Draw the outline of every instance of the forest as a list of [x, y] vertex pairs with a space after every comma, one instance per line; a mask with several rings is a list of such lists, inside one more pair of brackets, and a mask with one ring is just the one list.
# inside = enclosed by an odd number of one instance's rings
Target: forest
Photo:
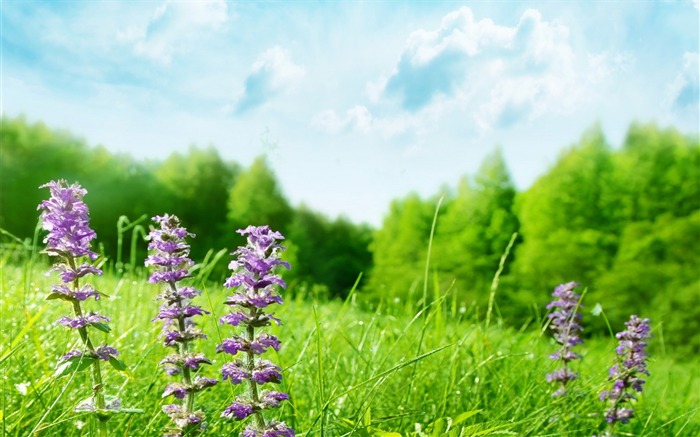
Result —
[[[633, 312], [662, 322], [664, 346], [679, 360], [700, 354], [700, 145], [698, 138], [652, 124], [632, 123], [622, 145], [609, 145], [600, 127], [592, 126], [576, 143], [563, 148], [555, 163], [526, 190], [517, 191], [500, 150], [496, 147], [474, 175], [466, 175], [427, 199], [411, 193], [392, 202], [380, 228], [354, 223], [343, 217], [330, 218], [303, 205], [291, 205], [264, 156], [257, 158], [249, 167], [223, 160], [215, 148], [191, 146], [186, 154], [174, 153], [163, 161], [141, 161], [89, 144], [74, 134], [27, 121], [24, 117], [3, 118], [0, 134], [0, 226], [3, 251], [33, 238], [37, 225], [36, 205], [47, 195], [37, 187], [55, 178], [77, 181], [88, 190], [92, 224], [99, 237], [101, 254], [123, 266], [131, 254], [141, 266], [147, 250], [140, 233], [135, 254], [122, 253], [120, 239], [130, 239], [144, 219], [167, 211], [178, 216], [197, 237], [191, 256], [196, 260], [241, 243], [233, 231], [251, 224], [267, 224], [285, 234], [286, 258], [296, 267], [285, 275], [292, 293], [299, 289], [326, 299], [345, 298], [361, 275], [357, 290], [374, 309], [386, 301], [425, 304], [424, 290], [430, 289], [431, 299], [442, 298], [457, 312], [485, 316], [492, 281], [511, 238], [516, 235], [500, 275], [494, 311], [501, 322], [519, 329], [539, 325], [554, 285], [573, 280], [585, 285], [584, 311], [606, 316], [593, 318], [585, 334], [608, 333], [608, 324], [619, 325]], [[223, 261], [214, 275], [225, 275]]]

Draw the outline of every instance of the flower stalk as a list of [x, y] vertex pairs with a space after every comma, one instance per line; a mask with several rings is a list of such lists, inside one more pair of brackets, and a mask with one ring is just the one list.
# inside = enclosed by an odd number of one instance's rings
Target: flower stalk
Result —
[[64, 179], [43, 184], [40, 188], [50, 188], [50, 198], [40, 203], [37, 209], [42, 211], [40, 217], [43, 229], [49, 232], [43, 241], [46, 245], [45, 253], [58, 259], [49, 272], [58, 271], [62, 283], [51, 287], [47, 300], [63, 300], [70, 303], [73, 311], [73, 317], [67, 316], [61, 317], [56, 323], [77, 331], [79, 335], [81, 346], [73, 349], [61, 357], [56, 373], [56, 377], [91, 368], [92, 385], [90, 398], [83, 401], [76, 407], [76, 411], [91, 411], [97, 419], [98, 436], [107, 436], [107, 422], [113, 412], [119, 411], [120, 402], [117, 398], [107, 399], [104, 393], [104, 385], [100, 361], [109, 362], [116, 370], [125, 370], [126, 366], [116, 357], [120, 354], [116, 349], [105, 344], [95, 347], [89, 327], [107, 333], [111, 330], [108, 325], [109, 318], [94, 312], [85, 312], [81, 304], [91, 298], [97, 301], [106, 296], [88, 283], [81, 283], [81, 279], [91, 275], [101, 275], [102, 271], [92, 264], [99, 256], [91, 250], [91, 241], [96, 238], [96, 233], [89, 227], [89, 209], [82, 199], [87, 191], [78, 184], [68, 185]]
[[182, 402], [165, 405], [162, 409], [174, 423], [163, 432], [165, 437], [180, 437], [200, 434], [206, 428], [204, 411], [195, 409], [195, 398], [197, 393], [214, 385], [219, 381], [196, 375], [202, 364], [212, 364], [203, 354], [192, 352], [190, 343], [197, 339], [207, 338], [193, 321], [194, 317], [210, 313], [198, 306], [192, 304], [192, 299], [202, 293], [192, 287], [178, 285], [180, 281], [190, 277], [189, 268], [193, 263], [189, 257], [190, 246], [185, 242], [185, 237], [195, 237], [181, 226], [177, 216], [166, 214], [152, 218], [161, 228], [152, 230], [148, 235], [150, 253], [145, 262], [145, 266], [152, 266], [156, 268], [149, 278], [150, 283], [163, 283], [165, 287], [158, 299], [163, 301], [158, 314], [152, 321], [163, 320], [163, 333], [164, 345], [176, 350], [159, 363], [168, 375], [173, 376], [181, 375], [181, 382], [170, 383], [164, 390], [163, 397], [173, 396]]
[[547, 316], [551, 321], [550, 327], [554, 332], [554, 339], [561, 345], [558, 351], [550, 355], [551, 359], [560, 363], [560, 368], [546, 375], [547, 381], [551, 383], [559, 383], [559, 388], [553, 392], [552, 396], [557, 397], [567, 395], [567, 383], [578, 378], [578, 374], [570, 369], [569, 363], [582, 357], [571, 349], [584, 342], [579, 335], [583, 329], [580, 323], [582, 317], [579, 311], [581, 296], [574, 292], [575, 287], [581, 286], [575, 282], [570, 282], [556, 287], [552, 294], [556, 299], [547, 305], [547, 309], [557, 308]]
[[648, 355], [646, 351], [647, 341], [651, 337], [650, 330], [650, 322], [648, 318], [642, 319], [633, 314], [625, 324], [628, 328], [616, 334], [619, 344], [616, 349], [617, 361], [610, 369], [608, 380], [613, 382], [612, 389], [601, 392], [600, 401], [609, 401], [609, 407], [606, 412], [605, 418], [608, 425], [605, 436], [613, 436], [614, 426], [618, 423], [626, 424], [634, 415], [634, 410], [628, 406], [637, 399], [634, 393], [641, 393], [645, 382], [640, 375], [649, 375], [646, 362]]
[[279, 259], [280, 252], [286, 249], [276, 242], [284, 238], [281, 233], [271, 231], [268, 226], [250, 227], [236, 231], [247, 238], [247, 245], [239, 247], [233, 254], [238, 258], [229, 264], [232, 274], [224, 283], [225, 287], [236, 289], [236, 293], [228, 297], [225, 303], [235, 309], [220, 318], [220, 323], [243, 328], [242, 335], [234, 335], [217, 346], [217, 352], [238, 357], [222, 366], [222, 378], [234, 384], [241, 384], [245, 381], [246, 393], [236, 397], [233, 403], [224, 410], [221, 416], [242, 421], [252, 415], [252, 421], [241, 433], [241, 437], [294, 437], [294, 431], [283, 422], [266, 419], [263, 412], [278, 407], [282, 401], [290, 399], [286, 393], [262, 388], [266, 383], [280, 383], [282, 379], [281, 368], [268, 360], [258, 357], [270, 349], [280, 350], [280, 343], [277, 337], [256, 329], [268, 326], [273, 322], [280, 326], [280, 320], [265, 311], [270, 304], [283, 304], [276, 287], [286, 288], [286, 283], [274, 272], [279, 265], [290, 269], [289, 264]]

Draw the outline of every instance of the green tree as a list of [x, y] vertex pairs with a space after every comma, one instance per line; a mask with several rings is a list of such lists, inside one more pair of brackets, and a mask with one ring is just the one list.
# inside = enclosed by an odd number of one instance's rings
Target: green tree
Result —
[[369, 289], [379, 296], [395, 296], [403, 298], [410, 298], [413, 291], [421, 289], [427, 249], [434, 210], [434, 203], [424, 201], [415, 194], [411, 194], [402, 200], [395, 200], [391, 203], [388, 215], [384, 219], [382, 228], [375, 232], [370, 248], [373, 258], [373, 267], [369, 283]]
[[539, 297], [536, 301], [540, 302], [549, 298], [548, 291], [559, 283], [574, 280], [587, 285], [593, 284], [596, 278], [610, 267], [617, 248], [617, 234], [621, 226], [617, 209], [619, 201], [614, 178], [613, 155], [599, 127], [586, 132], [578, 144], [563, 153], [556, 164], [516, 200], [523, 241], [516, 251], [515, 269], [522, 287]]
[[652, 220], [658, 216], [669, 213], [678, 217], [689, 215], [700, 208], [700, 145], [697, 139], [684, 136], [674, 129], [660, 130], [653, 124], [633, 124], [628, 131], [623, 148], [616, 156], [618, 183], [622, 200], [620, 209], [625, 221], [639, 221]]
[[518, 230], [518, 220], [513, 210], [516, 191], [501, 152], [498, 148], [494, 153], [486, 157], [473, 179], [462, 178], [455, 196], [447, 203], [445, 212], [438, 222], [435, 250], [435, 262], [443, 282], [450, 283], [454, 280], [457, 292], [468, 292], [471, 300], [485, 300], [492, 278], [498, 267], [501, 256], [513, 233]]
[[236, 164], [228, 164], [223, 161], [215, 148], [211, 147], [202, 149], [192, 146], [186, 155], [174, 153], [155, 170], [155, 176], [163, 188], [163, 194], [168, 200], [168, 210], [157, 213], [162, 214], [166, 212], [177, 215], [192, 233], [198, 235], [198, 243], [192, 247], [193, 258], [202, 257], [206, 251], [212, 248], [219, 248], [222, 244], [215, 230], [223, 228], [226, 224], [229, 193], [240, 170]]
[[700, 209], [685, 217], [674, 217], [670, 214], [659, 215], [654, 221], [634, 222], [628, 224], [622, 234], [619, 249], [611, 269], [603, 274], [598, 281], [598, 287], [602, 292], [595, 297], [601, 303], [609, 319], [621, 323], [630, 313], [645, 314], [663, 323], [664, 342], [678, 352], [682, 351], [690, 355], [700, 353], [700, 287], [698, 275], [700, 271], [700, 253], [697, 249], [697, 243], [700, 239]]
[[372, 234], [369, 227], [356, 225], [341, 217], [332, 222], [322, 215], [303, 206], [294, 211], [294, 217], [289, 227], [289, 241], [296, 249], [297, 266], [286, 276], [292, 280], [325, 286], [331, 296], [343, 298], [354, 284], [359, 274], [368, 272], [371, 265], [371, 255], [369, 248]]
[[[285, 234], [287, 230], [292, 217], [292, 209], [283, 195], [275, 176], [269, 167], [265, 157], [261, 156], [255, 159], [251, 166], [240, 174], [230, 192], [228, 198], [227, 226], [226, 235], [230, 234], [233, 230], [244, 228], [250, 225], [269, 225], [271, 229]], [[238, 244], [242, 240], [235, 238], [231, 240]]]
[[28, 124], [23, 117], [12, 119], [3, 116], [0, 126], [0, 198], [0, 227], [21, 237], [32, 236], [38, 217], [36, 210], [37, 204], [48, 195], [37, 187], [53, 179], [63, 178], [72, 183], [84, 175], [85, 163], [90, 151], [82, 140], [64, 131], [53, 131], [42, 123]]

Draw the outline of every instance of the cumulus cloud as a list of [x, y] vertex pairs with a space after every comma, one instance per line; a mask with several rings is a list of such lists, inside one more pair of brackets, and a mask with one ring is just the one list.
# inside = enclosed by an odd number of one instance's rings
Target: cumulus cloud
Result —
[[245, 80], [242, 94], [234, 106], [234, 111], [239, 114], [244, 113], [262, 105], [273, 97], [285, 91], [294, 85], [306, 75], [304, 67], [296, 64], [292, 61], [290, 52], [282, 47], [276, 46], [262, 53], [254, 63], [249, 74]]
[[672, 109], [681, 113], [687, 113], [697, 118], [699, 110], [700, 100], [700, 90], [699, 77], [700, 73], [699, 52], [686, 52], [683, 57], [683, 69], [676, 77], [669, 89], [669, 102]]
[[168, 0], [157, 7], [148, 22], [143, 25], [133, 25], [117, 34], [118, 41], [131, 44], [134, 54], [151, 60], [164, 65], [168, 65], [176, 53], [190, 51], [195, 45], [194, 41], [204, 32], [208, 30], [217, 30], [228, 21], [228, 12], [225, 0], [208, 0], [183, 2]]
[[565, 111], [573, 109], [576, 103], [585, 98], [586, 86], [608, 75], [616, 67], [608, 61], [615, 56], [577, 56], [569, 40], [569, 29], [564, 24], [544, 20], [539, 11], [530, 9], [524, 12], [516, 26], [499, 25], [488, 19], [477, 20], [469, 7], [463, 7], [446, 15], [436, 30], [419, 30], [411, 33], [394, 71], [388, 77], [368, 85], [368, 94], [376, 101], [383, 99], [398, 101], [402, 108], [410, 112], [419, 111], [436, 103], [451, 99], [463, 102], [463, 110], [471, 110], [475, 122], [483, 128], [509, 125], [525, 120], [534, 119], [549, 111]]

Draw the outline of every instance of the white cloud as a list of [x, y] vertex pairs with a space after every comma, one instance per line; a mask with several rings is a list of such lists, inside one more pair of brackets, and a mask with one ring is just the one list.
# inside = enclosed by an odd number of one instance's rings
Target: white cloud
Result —
[[367, 91], [372, 101], [379, 102], [383, 99], [397, 99], [403, 109], [414, 112], [451, 101], [460, 101], [461, 110], [470, 113], [477, 125], [484, 129], [532, 120], [550, 112], [570, 111], [586, 96], [588, 87], [618, 70], [623, 61], [615, 54], [592, 55], [587, 53], [577, 54], [570, 41], [570, 31], [564, 24], [544, 20], [540, 12], [532, 9], [525, 11], [516, 26], [511, 27], [497, 24], [489, 19], [476, 20], [468, 6], [446, 14], [437, 30], [418, 30], [410, 34], [403, 52], [394, 70], [389, 76], [367, 85]]
[[435, 122], [435, 114], [398, 114], [390, 116], [380, 117], [373, 115], [367, 107], [362, 105], [358, 105], [349, 109], [342, 115], [331, 109], [325, 110], [315, 115], [311, 121], [311, 127], [320, 132], [333, 135], [351, 133], [357, 133], [365, 135], [377, 135], [384, 140], [393, 140], [400, 139], [402, 135], [411, 134], [422, 134], [426, 131], [423, 125]]
[[312, 127], [319, 131], [331, 134], [335, 134], [352, 130], [356, 130], [365, 133], [369, 133], [373, 128], [373, 119], [372, 115], [366, 107], [358, 105], [348, 110], [345, 115], [341, 117], [333, 110], [326, 110], [316, 115], [311, 122]]
[[164, 65], [169, 65], [175, 54], [187, 52], [196, 47], [195, 41], [208, 31], [220, 29], [228, 20], [228, 12], [225, 0], [209, 0], [180, 2], [171, 0], [167, 0], [156, 8], [148, 22], [141, 25], [133, 25], [117, 33], [117, 40], [132, 45], [134, 54], [141, 56]]
[[683, 68], [669, 88], [667, 100], [667, 104], [675, 111], [697, 118], [700, 111], [700, 90], [699, 77], [700, 73], [699, 52], [686, 52], [683, 56]]
[[305, 68], [293, 62], [289, 50], [276, 46], [262, 53], [254, 63], [249, 74], [245, 80], [243, 91], [235, 106], [235, 112], [243, 113], [262, 105], [276, 95], [289, 89], [305, 76]]

